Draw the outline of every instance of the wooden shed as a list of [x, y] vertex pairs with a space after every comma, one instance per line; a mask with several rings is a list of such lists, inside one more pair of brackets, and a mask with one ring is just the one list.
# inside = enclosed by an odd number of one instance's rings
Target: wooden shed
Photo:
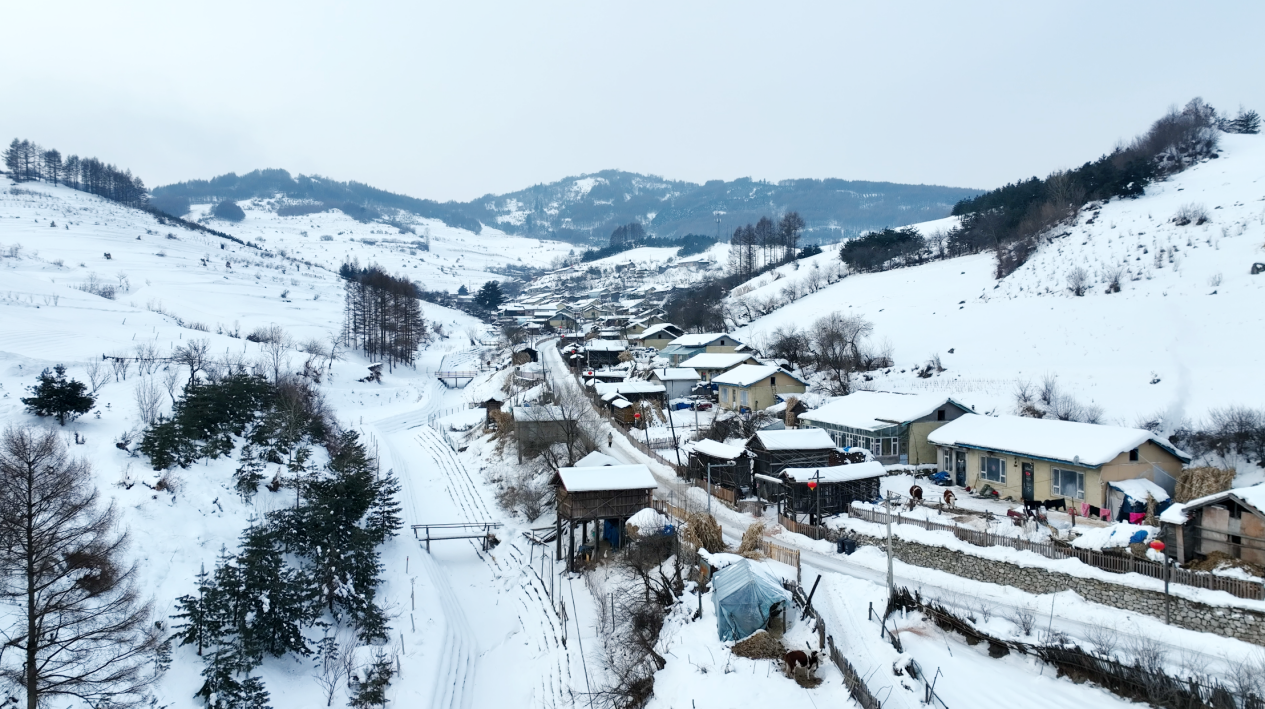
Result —
[[[711, 484], [735, 490], [749, 489], [752, 484], [751, 454], [745, 448], [729, 445], [708, 439], [703, 439], [693, 443], [689, 459], [688, 475], [691, 480], [708, 481], [708, 464], [712, 465], [711, 472]], [[732, 466], [726, 465], [732, 461]]]
[[834, 442], [825, 430], [814, 428], [789, 430], [759, 431], [747, 443], [747, 449], [753, 453], [755, 458], [754, 473], [777, 478], [785, 468], [804, 467], [829, 467], [839, 463]]
[[587, 539], [588, 524], [611, 519], [621, 531], [627, 520], [640, 511], [651, 506], [652, 494], [658, 485], [646, 465], [561, 468], [556, 475], [557, 543], [557, 559], [562, 560], [562, 534], [565, 528], [569, 532], [568, 565], [572, 567], [575, 556], [575, 526], [581, 525], [583, 539]]
[[1236, 488], [1195, 499], [1183, 504], [1175, 504], [1162, 512], [1160, 518], [1169, 547], [1168, 552], [1181, 564], [1216, 553], [1258, 565], [1265, 565], [1265, 486], [1257, 486]]
[[[880, 479], [886, 474], [883, 465], [875, 460], [867, 462], [826, 467], [798, 468], [786, 468], [777, 476], [758, 476], [757, 481], [758, 495], [763, 499], [777, 502], [780, 514], [802, 522], [805, 515], [809, 524], [821, 524], [822, 518], [847, 512], [852, 501], [873, 501], [880, 498]], [[811, 488], [809, 482], [817, 483]]]

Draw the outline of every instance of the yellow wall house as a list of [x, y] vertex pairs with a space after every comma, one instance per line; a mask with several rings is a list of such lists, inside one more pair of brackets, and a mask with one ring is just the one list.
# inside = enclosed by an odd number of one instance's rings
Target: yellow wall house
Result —
[[998, 417], [977, 415], [960, 417], [931, 432], [927, 440], [938, 448], [940, 469], [950, 472], [956, 484], [977, 488], [987, 484], [1007, 498], [1033, 500], [1064, 499], [1100, 507], [1107, 503], [1107, 482], [1143, 478], [1153, 481], [1172, 494], [1175, 481], [1190, 456], [1148, 430], [1063, 421], [1008, 416]]
[[711, 379], [718, 387], [718, 398], [720, 406], [729, 409], [759, 411], [779, 403], [778, 395], [793, 394], [802, 394], [806, 389], [806, 383], [794, 375], [774, 365], [756, 365], [744, 364]]

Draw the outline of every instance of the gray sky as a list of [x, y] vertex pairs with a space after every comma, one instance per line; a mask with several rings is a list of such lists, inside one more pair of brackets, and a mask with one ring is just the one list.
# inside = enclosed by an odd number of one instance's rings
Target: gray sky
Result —
[[1198, 95], [1226, 113], [1243, 105], [1265, 112], [1265, 45], [1257, 36], [1265, 23], [1265, 2], [942, 2], [443, 2], [76, 2], [3, 0], [0, 20], [0, 138], [24, 137], [68, 153], [97, 156], [141, 175], [150, 186], [266, 167], [357, 181], [419, 197], [465, 200], [610, 167], [679, 179], [829, 177], [984, 187], [1079, 164], [1140, 132], [1167, 107]]

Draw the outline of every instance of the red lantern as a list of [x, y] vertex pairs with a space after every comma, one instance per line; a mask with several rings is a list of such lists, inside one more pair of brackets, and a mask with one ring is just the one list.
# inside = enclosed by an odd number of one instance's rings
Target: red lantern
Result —
[[641, 418], [641, 414], [638, 412], [639, 413], [634, 413], [634, 417], [635, 419], [639, 419]]
[[1162, 552], [1166, 547], [1165, 543], [1159, 540], [1155, 540], [1150, 543], [1150, 548]]
[[815, 480], [811, 480], [807, 482], [807, 486], [810, 490], [814, 490], [817, 486], [817, 482]]

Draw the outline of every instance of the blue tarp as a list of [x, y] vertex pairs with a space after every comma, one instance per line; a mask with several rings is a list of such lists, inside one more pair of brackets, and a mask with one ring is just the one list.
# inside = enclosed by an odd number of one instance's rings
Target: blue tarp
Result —
[[748, 559], [743, 559], [716, 572], [712, 579], [713, 597], [717, 619], [719, 637], [723, 641], [738, 641], [767, 626], [772, 609], [781, 604], [784, 610], [790, 607], [791, 595], [773, 575]]

